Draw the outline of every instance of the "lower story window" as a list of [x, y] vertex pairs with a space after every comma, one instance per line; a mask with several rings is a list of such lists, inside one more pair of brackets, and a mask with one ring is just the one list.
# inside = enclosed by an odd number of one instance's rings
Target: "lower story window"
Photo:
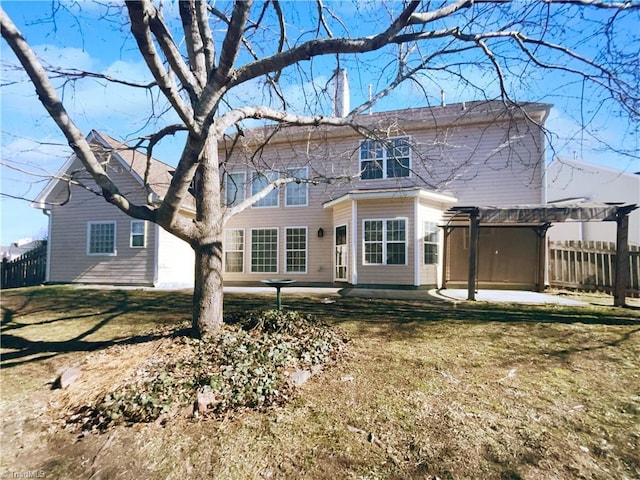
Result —
[[88, 224], [87, 255], [115, 255], [116, 253], [115, 241], [116, 235], [116, 226], [115, 222], [90, 222]]
[[290, 228], [286, 228], [286, 273], [305, 273], [307, 269], [307, 227], [292, 227]]
[[365, 220], [363, 229], [364, 235], [364, 246], [363, 250], [364, 254], [363, 263], [366, 265], [405, 265], [407, 256], [406, 233], [406, 219], [381, 219], [379, 220]]
[[131, 224], [130, 247], [133, 248], [142, 248], [146, 247], [146, 221], [132, 221]]
[[438, 263], [439, 230], [436, 223], [432, 222], [424, 222], [424, 249], [423, 256], [425, 265], [436, 264]]
[[251, 272], [256, 273], [277, 273], [278, 269], [278, 261], [277, 257], [278, 247], [278, 228], [270, 228], [268, 229], [253, 229], [251, 232]]
[[225, 251], [224, 255], [225, 263], [225, 272], [234, 273], [242, 273], [244, 270], [244, 230], [240, 229], [230, 229], [225, 231]]

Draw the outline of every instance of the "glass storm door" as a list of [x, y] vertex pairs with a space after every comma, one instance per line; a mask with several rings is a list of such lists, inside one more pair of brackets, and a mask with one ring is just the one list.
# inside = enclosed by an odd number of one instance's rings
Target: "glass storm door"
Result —
[[337, 226], [335, 230], [335, 280], [340, 281], [346, 281], [347, 279], [348, 254], [347, 235], [347, 225]]

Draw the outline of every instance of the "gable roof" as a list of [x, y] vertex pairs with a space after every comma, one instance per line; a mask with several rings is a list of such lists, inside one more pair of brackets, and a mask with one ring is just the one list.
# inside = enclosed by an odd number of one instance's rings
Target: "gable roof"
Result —
[[[478, 100], [444, 105], [408, 108], [370, 113], [360, 113], [352, 117], [353, 123], [372, 131], [382, 131], [388, 134], [391, 127], [402, 131], [406, 130], [475, 124], [486, 124], [494, 122], [505, 122], [515, 119], [532, 121], [543, 125], [553, 105], [544, 103], [532, 102], [507, 103], [500, 100]], [[267, 138], [271, 144], [300, 140], [307, 140], [310, 132], [321, 132], [330, 137], [346, 137], [355, 135], [353, 128], [349, 126], [311, 126], [289, 125], [270, 122], [264, 125], [243, 131], [240, 139], [243, 144], [253, 141], [262, 141]], [[277, 129], [279, 135], [272, 136]]]
[[[92, 129], [86, 139], [94, 151], [98, 154], [102, 151], [111, 154], [111, 158], [116, 160], [143, 188], [145, 184], [145, 174], [147, 179], [147, 183], [151, 192], [151, 201], [163, 198], [168, 190], [175, 168], [152, 157], [147, 172], [147, 156], [124, 142], [118, 141], [108, 135]], [[63, 180], [59, 178], [52, 178], [41, 192], [31, 204], [32, 207], [44, 209], [48, 203], [48, 198], [57, 184]], [[76, 155], [72, 154], [60, 169], [60, 173], [67, 173], [76, 159]], [[182, 207], [188, 210], [195, 210], [195, 199], [189, 196]]]

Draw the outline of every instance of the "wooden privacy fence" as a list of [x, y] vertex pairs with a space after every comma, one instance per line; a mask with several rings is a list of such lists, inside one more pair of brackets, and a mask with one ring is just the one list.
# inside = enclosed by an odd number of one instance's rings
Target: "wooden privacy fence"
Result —
[[1, 289], [39, 285], [44, 283], [46, 274], [46, 261], [47, 247], [45, 242], [41, 246], [29, 251], [12, 261], [5, 262], [1, 262]]
[[[566, 287], [584, 290], [596, 290], [612, 293], [615, 281], [615, 243], [611, 242], [591, 241], [568, 241], [564, 242], [549, 242], [549, 281], [551, 286]], [[640, 250], [638, 246], [629, 246], [629, 281], [627, 293], [631, 296], [640, 296]]]

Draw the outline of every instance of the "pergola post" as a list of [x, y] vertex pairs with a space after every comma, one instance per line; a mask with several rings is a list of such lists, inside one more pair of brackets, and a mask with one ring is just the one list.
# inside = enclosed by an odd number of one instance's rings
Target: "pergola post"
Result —
[[622, 307], [626, 305], [626, 296], [629, 279], [629, 259], [628, 236], [628, 228], [629, 222], [628, 215], [628, 211], [619, 208], [616, 214], [616, 223], [617, 227], [616, 234], [616, 252], [615, 273], [614, 296], [614, 306], [620, 306]]
[[547, 230], [550, 228], [551, 224], [545, 223], [535, 229], [538, 241], [537, 264], [537, 292], [543, 292], [545, 285], [546, 259]]
[[448, 266], [447, 263], [448, 259], [449, 239], [452, 229], [446, 226], [443, 227], [443, 239], [442, 262], [442, 267], [441, 288], [444, 289], [446, 288], [447, 276], [447, 270]]
[[474, 209], [469, 212], [469, 257], [468, 280], [468, 295], [467, 299], [470, 301], [475, 301], [475, 290], [477, 278], [477, 264], [479, 232], [479, 213], [478, 209]]

